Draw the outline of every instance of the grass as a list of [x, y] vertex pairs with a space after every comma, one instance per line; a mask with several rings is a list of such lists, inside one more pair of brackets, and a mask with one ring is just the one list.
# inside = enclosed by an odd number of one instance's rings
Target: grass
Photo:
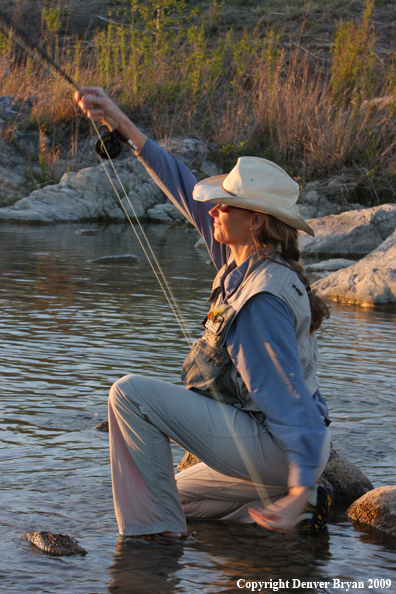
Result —
[[[42, 13], [42, 37], [44, 46], [78, 82], [104, 86], [125, 111], [155, 137], [183, 134], [202, 138], [207, 141], [212, 159], [228, 170], [239, 156], [249, 154], [266, 157], [277, 162], [302, 182], [346, 174], [358, 180], [359, 198], [369, 205], [396, 200], [396, 100], [381, 109], [363, 102], [373, 98], [396, 94], [396, 52], [391, 45], [384, 49], [377, 39], [378, 9], [386, 15], [387, 6], [368, 0], [363, 7], [361, 2], [294, 0], [285, 4], [275, 0], [260, 2], [189, 2], [185, 0], [132, 0], [128, 2], [114, 2], [106, 20], [89, 35], [61, 33], [62, 3], [46, 3]], [[24, 56], [0, 33], [0, 77], [2, 94], [33, 99], [29, 126], [52, 138], [54, 147], [73, 146], [88, 134], [89, 126], [74, 105], [70, 89]], [[43, 167], [56, 169], [57, 148], [49, 152], [41, 148], [39, 156]], [[335, 28], [328, 27], [335, 10], [343, 15]], [[307, 43], [316, 36], [325, 43], [313, 46]], [[346, 13], [346, 3], [354, 12]]]

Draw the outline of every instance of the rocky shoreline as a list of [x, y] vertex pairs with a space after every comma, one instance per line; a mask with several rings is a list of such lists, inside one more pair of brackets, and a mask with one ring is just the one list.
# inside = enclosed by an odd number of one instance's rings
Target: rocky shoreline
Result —
[[[38, 179], [40, 171], [39, 144], [46, 146], [47, 140], [36, 132], [20, 131], [17, 124], [28, 117], [28, 106], [14, 101], [12, 97], [0, 97], [0, 126], [3, 130], [13, 122], [15, 127], [10, 143], [3, 139], [0, 145], [0, 222], [27, 224], [50, 224], [101, 221], [117, 223], [125, 222], [126, 214], [132, 218], [136, 214], [141, 221], [170, 225], [189, 224], [155, 184], [135, 156], [125, 149], [121, 159], [116, 159], [116, 174], [109, 163], [79, 169], [79, 163], [94, 162], [93, 147], [88, 145], [88, 155], [83, 156], [83, 146], [72, 162], [60, 159], [58, 166], [65, 170], [67, 162], [69, 168], [57, 184], [47, 185], [30, 191], [26, 179], [26, 170]], [[312, 285], [318, 293], [334, 301], [367, 307], [396, 305], [396, 204], [386, 204], [366, 209], [361, 204], [349, 204], [344, 199], [356, 184], [348, 179], [337, 178], [322, 182], [311, 182], [302, 189], [298, 204], [300, 213], [315, 230], [315, 237], [300, 233], [300, 248], [308, 273], [313, 275]], [[198, 180], [221, 173], [220, 167], [207, 159], [207, 147], [202, 141], [190, 138], [176, 138], [158, 143], [190, 167]], [[124, 185], [127, 196], [122, 191], [119, 181]], [[119, 194], [120, 201], [116, 198], [114, 186]], [[76, 170], [70, 170], [70, 162]], [[203, 244], [198, 240], [197, 247]]]

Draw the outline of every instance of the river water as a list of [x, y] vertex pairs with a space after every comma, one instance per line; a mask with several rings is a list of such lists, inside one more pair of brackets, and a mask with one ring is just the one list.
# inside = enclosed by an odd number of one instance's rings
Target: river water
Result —
[[[343, 508], [333, 511], [328, 532], [318, 538], [293, 538], [277, 534], [269, 535], [257, 527], [211, 522], [192, 522], [190, 528], [198, 531], [197, 543], [167, 546], [119, 538], [112, 503], [107, 434], [95, 430], [94, 425], [107, 418], [106, 403], [108, 390], [113, 381], [130, 372], [148, 374], [179, 383], [179, 371], [188, 347], [130, 227], [119, 225], [91, 227], [101, 231], [97, 236], [76, 235], [77, 225], [34, 227], [2, 225], [0, 229], [1, 260], [0, 313], [1, 384], [0, 519], [0, 591], [20, 593], [105, 594], [246, 592], [251, 581], [267, 581], [262, 592], [312, 592], [347, 592], [346, 582], [362, 582], [350, 592], [396, 592], [396, 539], [351, 525]], [[367, 474], [375, 486], [395, 484], [396, 454], [395, 434], [396, 418], [396, 313], [333, 305], [331, 321], [326, 321], [319, 333], [321, 386], [331, 413], [334, 446]], [[149, 226], [145, 229], [195, 338], [199, 336], [214, 269], [203, 250], [195, 250], [196, 232], [183, 227]], [[41, 530], [68, 533], [89, 551], [87, 557], [56, 558], [43, 555], [21, 538], [22, 533]], [[88, 262], [99, 256], [135, 253], [141, 258], [139, 264], [107, 265]], [[175, 466], [185, 453], [174, 445]], [[328, 584], [302, 584], [311, 580]]]

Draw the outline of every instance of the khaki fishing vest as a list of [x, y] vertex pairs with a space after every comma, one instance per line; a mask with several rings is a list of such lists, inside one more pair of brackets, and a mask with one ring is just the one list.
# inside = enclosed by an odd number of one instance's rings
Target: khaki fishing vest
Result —
[[[315, 333], [310, 334], [311, 315], [309, 301], [306, 289], [296, 273], [288, 267], [255, 254], [250, 258], [249, 265], [244, 278], [235, 291], [227, 297], [227, 303], [222, 303], [222, 295], [220, 281], [227, 267], [227, 263], [216, 275], [208, 302], [211, 304], [209, 313], [203, 321], [205, 329], [203, 336], [194, 343], [183, 365], [181, 378], [188, 389], [192, 389], [209, 397], [217, 397], [210, 390], [221, 393], [220, 400], [253, 414], [261, 422], [265, 417], [253, 400], [239, 372], [231, 359], [226, 346], [227, 334], [234, 320], [247, 301], [258, 293], [266, 292], [282, 299], [292, 312], [294, 319], [297, 347], [306, 386], [312, 396], [317, 391], [319, 384], [316, 374], [318, 357], [317, 341]], [[281, 258], [277, 257], [280, 263], [286, 264]]]

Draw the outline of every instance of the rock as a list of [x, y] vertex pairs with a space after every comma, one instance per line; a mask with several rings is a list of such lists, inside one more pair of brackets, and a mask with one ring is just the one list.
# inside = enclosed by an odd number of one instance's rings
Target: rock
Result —
[[300, 232], [299, 243], [301, 253], [306, 256], [341, 257], [363, 257], [378, 247], [396, 229], [396, 204], [386, 204], [381, 206], [342, 213], [338, 215], [332, 215], [317, 219], [310, 219], [309, 223], [315, 232], [315, 238]]
[[45, 553], [56, 556], [69, 556], [77, 554], [86, 555], [87, 551], [77, 544], [76, 540], [67, 535], [55, 534], [45, 531], [40, 532], [26, 533], [21, 537], [30, 542]]
[[326, 468], [319, 480], [319, 482], [325, 485], [330, 484], [333, 492], [333, 500], [335, 503], [350, 504], [373, 488], [372, 484], [369, 480], [356, 466], [332, 449]]
[[157, 206], [164, 210], [172, 220], [185, 220], [184, 216], [175, 205], [169, 201], [168, 200], [165, 204], [161, 204]]
[[189, 451], [186, 451], [186, 452], [182, 460], [176, 468], [180, 471], [184, 470], [201, 462], [201, 460]]
[[301, 204], [303, 205], [298, 205], [298, 209], [300, 216], [304, 218], [305, 220], [315, 218], [317, 214], [318, 210], [316, 206], [312, 205], [307, 205]]
[[200, 168], [201, 172], [205, 174], [205, 175], [209, 177], [222, 175], [221, 174], [221, 169], [216, 164], [211, 161], [205, 161], [201, 164]]
[[348, 510], [348, 516], [351, 520], [368, 525], [376, 529], [396, 537], [396, 486], [383, 486], [372, 490], [365, 494], [352, 504]]
[[147, 211], [147, 215], [150, 220], [155, 221], [161, 223], [171, 223], [172, 219], [165, 210], [155, 207], [157, 208], [148, 209]]
[[175, 206], [168, 200], [166, 203], [158, 204], [154, 208], [147, 211], [147, 216], [152, 220], [159, 222], [163, 222], [168, 223], [174, 221], [181, 221], [186, 219], [176, 206]]
[[145, 217], [146, 213], [146, 209], [141, 197], [134, 191], [130, 191], [127, 198], [124, 196], [122, 199], [122, 203], [127, 213], [131, 218], [137, 216], [139, 219]]
[[358, 181], [348, 180], [341, 178], [333, 178], [323, 183], [318, 184], [317, 189], [321, 194], [327, 197], [334, 198], [332, 199], [339, 197], [344, 198], [348, 196], [356, 187], [358, 185]]
[[396, 245], [396, 229], [377, 249], [373, 251], [373, 255], [375, 253], [385, 252], [391, 248], [395, 247]]
[[108, 420], [106, 420], [99, 423], [99, 424], [94, 427], [94, 429], [105, 432], [109, 432], [109, 425]]
[[75, 234], [79, 235], [88, 236], [98, 235], [100, 232], [100, 230], [96, 229], [80, 229], [75, 231]]
[[320, 200], [321, 196], [318, 191], [312, 190], [310, 190], [305, 194], [304, 198], [304, 202], [314, 206], [318, 204]]
[[[351, 463], [332, 449], [327, 466], [320, 478], [318, 482], [328, 488], [331, 494], [333, 502], [345, 504], [349, 505], [364, 494], [374, 488], [369, 480], [355, 465]], [[191, 453], [187, 451], [181, 462], [177, 467], [179, 471], [184, 470], [199, 463], [201, 460]]]
[[340, 269], [346, 268], [356, 263], [356, 260], [350, 260], [342, 258], [336, 259], [331, 259], [311, 264], [307, 264], [305, 267], [305, 271], [308, 273], [312, 273], [324, 271], [336, 271]]
[[356, 304], [366, 307], [371, 307], [391, 304], [396, 306], [396, 230], [389, 238], [370, 254], [355, 264], [345, 269], [334, 272], [325, 278], [316, 282], [312, 285], [320, 295], [338, 302]]
[[130, 254], [126, 254], [122, 255], [116, 255], [104, 256], [88, 261], [89, 263], [104, 264], [134, 264], [140, 261], [137, 255]]
[[[48, 224], [52, 223], [107, 219], [115, 221], [125, 221], [125, 211], [131, 218], [135, 214], [139, 219], [146, 216], [153, 221], [169, 223], [182, 221], [185, 217], [167, 199], [165, 195], [152, 179], [138, 160], [133, 156], [116, 163], [117, 176], [108, 162], [100, 166], [84, 168], [76, 172], [66, 172], [58, 184], [38, 189], [19, 200], [11, 207], [0, 208], [0, 220], [7, 221]], [[160, 143], [190, 167], [197, 161], [201, 163], [206, 153], [206, 146], [202, 141], [187, 138], [175, 139]], [[2, 165], [0, 160], [0, 188], [4, 202], [11, 201], [11, 197], [25, 183], [24, 170], [20, 172]], [[121, 205], [114, 191], [113, 184], [116, 188], [121, 200]], [[118, 177], [121, 181], [127, 194], [121, 189]]]
[[204, 240], [203, 237], [200, 237], [196, 243], [194, 245], [195, 248], [202, 249], [206, 249], [206, 245]]
[[27, 120], [29, 116], [29, 107], [31, 106], [31, 102], [29, 100], [25, 102], [25, 101], [16, 100], [14, 96], [0, 96], [0, 116], [1, 120], [14, 124], [23, 120]]
[[298, 206], [299, 214], [305, 219], [324, 217], [335, 212], [335, 208], [327, 199], [314, 189], [306, 189], [306, 191], [301, 193]]
[[199, 139], [177, 137], [171, 139], [161, 140], [159, 143], [164, 149], [175, 156], [180, 160], [191, 168], [191, 167], [197, 163], [201, 164], [205, 159], [207, 151], [205, 143]]

